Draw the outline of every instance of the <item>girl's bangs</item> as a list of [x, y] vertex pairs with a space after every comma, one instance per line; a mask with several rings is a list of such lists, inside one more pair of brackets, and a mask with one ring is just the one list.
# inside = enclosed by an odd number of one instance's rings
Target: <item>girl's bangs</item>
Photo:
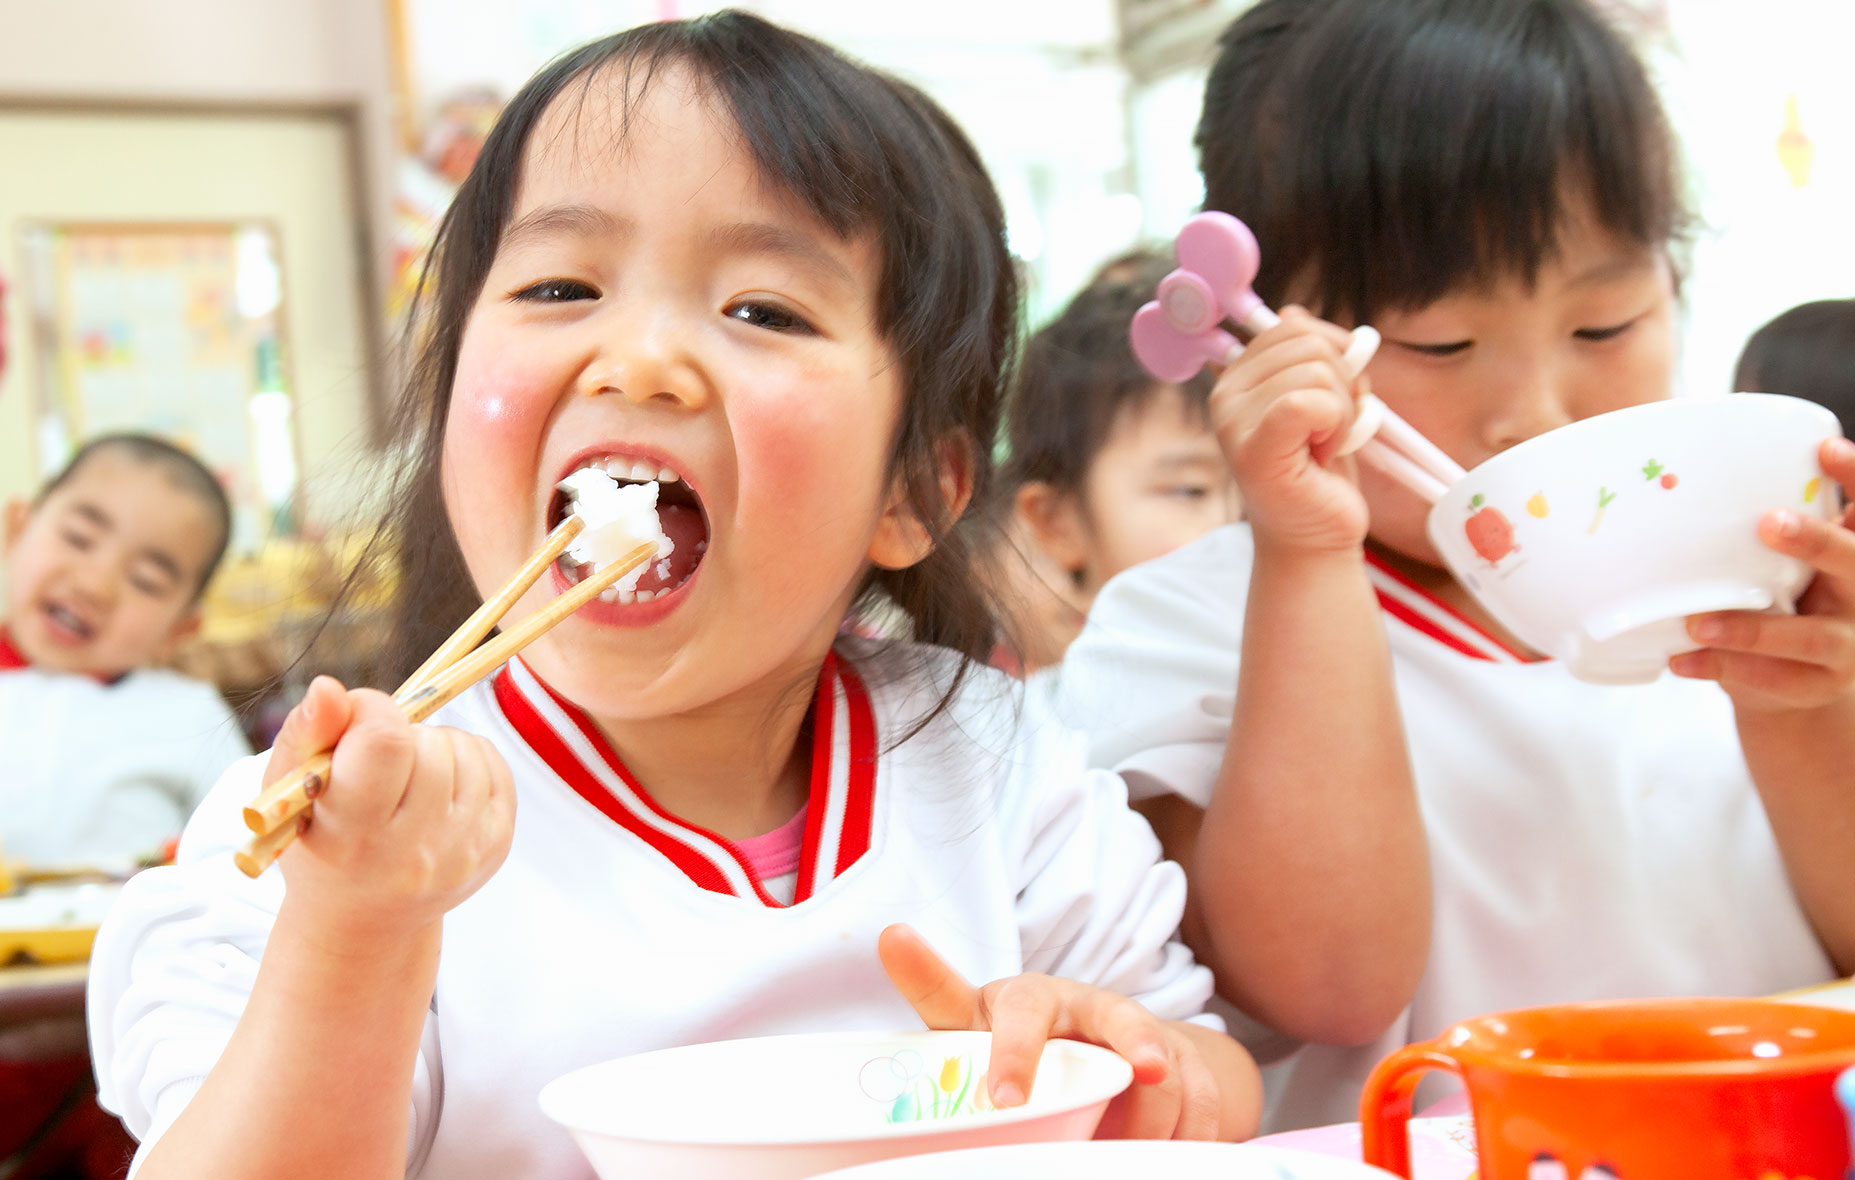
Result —
[[1483, 0], [1433, 0], [1409, 5], [1340, 3], [1315, 20], [1333, 22], [1330, 35], [1312, 26], [1277, 72], [1263, 96], [1262, 136], [1249, 161], [1269, 160], [1278, 175], [1263, 180], [1257, 230], [1267, 245], [1258, 289], [1312, 299], [1326, 313], [1363, 321], [1382, 308], [1416, 308], [1505, 274], [1532, 284], [1570, 218], [1588, 217], [1622, 241], [1659, 248], [1685, 230], [1672, 138], [1648, 79], [1627, 46], [1594, 16], [1567, 20], [1564, 3], [1509, 4], [1497, 17]]

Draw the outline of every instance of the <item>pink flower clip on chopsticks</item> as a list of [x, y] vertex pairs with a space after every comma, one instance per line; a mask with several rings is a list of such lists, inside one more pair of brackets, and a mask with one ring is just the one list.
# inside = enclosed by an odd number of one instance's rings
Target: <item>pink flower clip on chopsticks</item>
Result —
[[[1260, 251], [1254, 235], [1241, 220], [1214, 210], [1194, 216], [1180, 232], [1175, 246], [1179, 266], [1160, 282], [1154, 299], [1136, 312], [1130, 327], [1130, 342], [1141, 365], [1158, 380], [1177, 383], [1190, 379], [1206, 364], [1228, 364], [1244, 346], [1223, 324], [1232, 323], [1253, 337], [1277, 324], [1280, 318], [1256, 295], [1252, 286], [1259, 269]], [[1359, 398], [1355, 422], [1338, 454], [1358, 453], [1359, 459], [1411, 490], [1427, 503], [1435, 503], [1465, 472], [1460, 466], [1368, 392]], [[1342, 360], [1354, 376], [1362, 372], [1380, 345], [1379, 334], [1368, 326], [1357, 327]]]

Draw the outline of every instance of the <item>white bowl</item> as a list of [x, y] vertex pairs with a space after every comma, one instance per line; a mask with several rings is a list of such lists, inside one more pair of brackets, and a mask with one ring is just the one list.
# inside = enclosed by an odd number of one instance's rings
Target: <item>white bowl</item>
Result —
[[1295, 1150], [1257, 1145], [1185, 1142], [1115, 1141], [1107, 1142], [1040, 1144], [977, 1149], [887, 1161], [829, 1173], [814, 1180], [997, 1180], [1058, 1177], [1062, 1180], [1123, 1180], [1141, 1176], [1174, 1180], [1386, 1180], [1392, 1174], [1357, 1162]]
[[545, 1115], [569, 1128], [602, 1180], [709, 1180], [795, 1180], [825, 1171], [902, 1155], [999, 1144], [1085, 1139], [1092, 1134], [1110, 1100], [1131, 1084], [1131, 1066], [1108, 1049], [1056, 1039], [1046, 1045], [1028, 1102], [1007, 1110], [975, 1109], [989, 1055], [990, 1033], [962, 1031], [813, 1034], [705, 1043], [645, 1053], [581, 1069], [549, 1083], [538, 1097]]
[[1821, 473], [1816, 456], [1822, 440], [1840, 433], [1835, 415], [1812, 402], [1777, 395], [1738, 394], [1715, 397], [1684, 397], [1627, 408], [1569, 424], [1519, 444], [1472, 469], [1430, 510], [1428, 536], [1455, 575], [1498, 621], [1531, 647], [1563, 660], [1576, 677], [1599, 684], [1644, 683], [1659, 677], [1671, 656], [1698, 647], [1686, 635], [1686, 616], [1715, 610], [1789, 610], [1813, 574], [1805, 563], [1774, 553], [1757, 538], [1758, 520], [1771, 509], [1786, 507], [1828, 520], [1840, 512], [1839, 489]]

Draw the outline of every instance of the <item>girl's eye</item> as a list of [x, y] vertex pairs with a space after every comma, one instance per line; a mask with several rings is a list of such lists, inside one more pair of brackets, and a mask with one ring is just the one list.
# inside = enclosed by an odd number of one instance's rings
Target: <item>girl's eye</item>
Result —
[[1574, 335], [1577, 339], [1596, 342], [1610, 340], [1622, 335], [1634, 325], [1635, 321], [1633, 320], [1618, 325], [1600, 328], [1587, 328], [1575, 330]]
[[600, 293], [590, 285], [576, 280], [558, 278], [543, 280], [512, 293], [511, 300], [541, 303], [554, 303], [598, 299]]
[[776, 305], [768, 303], [743, 300], [728, 305], [724, 310], [725, 315], [757, 327], [784, 333], [814, 334], [815, 330], [809, 323], [794, 313]]
[[1469, 349], [1473, 342], [1469, 340], [1463, 340], [1436, 344], [1392, 341], [1400, 347], [1423, 356], [1446, 357], [1457, 355]]
[[92, 541], [87, 535], [69, 530], [62, 532], [62, 537], [70, 546], [80, 551], [86, 551], [91, 547]]
[[164, 586], [143, 578], [131, 578], [130, 582], [133, 588], [145, 595], [152, 597], [158, 597], [164, 592]]
[[1205, 487], [1180, 485], [1162, 489], [1165, 495], [1192, 500], [1202, 499], [1209, 495], [1210, 489]]

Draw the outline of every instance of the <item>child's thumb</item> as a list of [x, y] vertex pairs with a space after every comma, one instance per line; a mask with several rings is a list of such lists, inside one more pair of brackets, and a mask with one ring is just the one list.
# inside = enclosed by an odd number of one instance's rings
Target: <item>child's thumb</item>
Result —
[[318, 676], [311, 683], [303, 699], [287, 716], [275, 742], [263, 778], [263, 785], [268, 786], [314, 756], [332, 749], [351, 721], [352, 705], [348, 694], [339, 681], [327, 676]]

